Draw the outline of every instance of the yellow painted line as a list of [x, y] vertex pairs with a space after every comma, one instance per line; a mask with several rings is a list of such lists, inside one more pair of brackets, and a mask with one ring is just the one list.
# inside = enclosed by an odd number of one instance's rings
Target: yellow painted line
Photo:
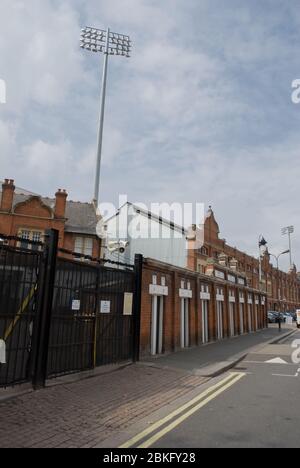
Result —
[[203, 401], [198, 404], [185, 413], [173, 422], [144, 442], [137, 448], [147, 448], [151, 446], [160, 439], [175, 428], [192, 415], [198, 411], [221, 394], [231, 387], [246, 375], [244, 374], [238, 374], [234, 379], [230, 381]]
[[4, 335], [4, 341], [6, 341], [12, 332], [15, 326], [20, 318], [21, 315], [25, 310], [28, 306], [37, 288], [37, 284], [31, 288], [31, 289], [27, 297], [23, 300], [22, 304], [17, 313], [13, 321], [11, 322]]
[[231, 374], [216, 384], [210, 387], [199, 395], [194, 398], [171, 413], [165, 417], [155, 423], [145, 430], [129, 440], [118, 448], [128, 448], [135, 445], [141, 440], [150, 434], [175, 417], [195, 404], [200, 400], [204, 398], [213, 392], [221, 387], [229, 381], [233, 379], [235, 375], [241, 375], [239, 374], [235, 374], [231, 373]]

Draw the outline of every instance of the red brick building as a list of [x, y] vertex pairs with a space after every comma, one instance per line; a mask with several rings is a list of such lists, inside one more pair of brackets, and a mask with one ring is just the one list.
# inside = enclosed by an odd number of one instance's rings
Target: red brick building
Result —
[[262, 260], [262, 282], [259, 286], [259, 260], [227, 244], [225, 240], [219, 237], [220, 230], [212, 209], [210, 208], [205, 219], [204, 230], [204, 244], [201, 249], [188, 251], [188, 269], [202, 273], [207, 272], [207, 267], [211, 265], [221, 266], [229, 272], [237, 272], [245, 277], [249, 286], [267, 292], [269, 308], [271, 310], [294, 310], [300, 307], [300, 278], [295, 266], [288, 272], [279, 271], [271, 264], [269, 252], [267, 250]]
[[67, 191], [59, 189], [56, 193], [54, 198], [47, 198], [19, 188], [16, 188], [12, 179], [6, 179], [2, 184], [2, 190], [0, 193], [1, 204], [0, 205], [0, 234], [15, 236], [37, 241], [43, 240], [43, 236], [46, 230], [51, 228], [59, 230], [59, 247], [80, 253], [97, 257], [100, 256], [101, 241], [96, 234], [96, 227], [98, 220], [94, 204], [77, 202], [67, 200], [68, 196]]
[[246, 277], [236, 272], [229, 274], [227, 269], [221, 266], [211, 265], [208, 269], [208, 274], [202, 274], [149, 259], [145, 259], [143, 267], [142, 287], [141, 326], [140, 344], [141, 356], [153, 355], [172, 352], [176, 350], [257, 331], [267, 326], [267, 301], [266, 294], [249, 286]]

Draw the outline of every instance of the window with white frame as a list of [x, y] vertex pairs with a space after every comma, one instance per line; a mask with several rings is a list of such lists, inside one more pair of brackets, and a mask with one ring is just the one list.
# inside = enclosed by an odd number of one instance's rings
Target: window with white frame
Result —
[[87, 237], [82, 237], [76, 237], [75, 240], [75, 247], [74, 251], [77, 253], [85, 255], [92, 256], [93, 250], [93, 238]]
[[[28, 240], [34, 242], [40, 242], [43, 240], [43, 236], [44, 232], [42, 231], [26, 229], [21, 228], [18, 232], [18, 237], [23, 238], [21, 239]], [[19, 243], [19, 247], [23, 249], [38, 250], [40, 249], [40, 246], [26, 242], [21, 242]]]

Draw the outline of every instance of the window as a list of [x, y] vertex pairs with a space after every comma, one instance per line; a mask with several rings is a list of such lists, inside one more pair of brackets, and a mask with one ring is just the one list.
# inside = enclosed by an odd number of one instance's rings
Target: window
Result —
[[78, 253], [90, 256], [92, 256], [93, 248], [93, 239], [89, 237], [76, 237], [75, 240], [75, 252]]
[[208, 256], [208, 249], [207, 248], [203, 246], [200, 250], [200, 253], [203, 255]]
[[[41, 231], [32, 230], [24, 229], [20, 229], [18, 233], [18, 237], [22, 238], [22, 239], [31, 241], [36, 242], [41, 242], [42, 240], [43, 232]], [[18, 246], [22, 249], [39, 250], [40, 246], [28, 243], [29, 242], [20, 242]]]
[[41, 236], [41, 232], [34, 231], [33, 233], [32, 231], [32, 240], [35, 242], [40, 242]]
[[[20, 237], [25, 240], [29, 240], [30, 238], [30, 231], [24, 230], [23, 230], [19, 233], [19, 237]], [[22, 249], [26, 249], [30, 247], [30, 245], [26, 242], [22, 242], [21, 241], [20, 246]]]

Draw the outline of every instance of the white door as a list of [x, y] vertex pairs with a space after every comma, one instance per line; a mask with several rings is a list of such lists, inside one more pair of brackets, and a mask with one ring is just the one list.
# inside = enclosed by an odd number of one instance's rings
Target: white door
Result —
[[240, 334], [243, 334], [244, 332], [244, 318], [243, 303], [240, 303], [239, 308], [240, 324]]
[[235, 333], [234, 326], [234, 308], [235, 304], [231, 302], [229, 305], [229, 318], [230, 336], [233, 337], [234, 337]]
[[202, 300], [202, 340], [203, 344], [208, 343], [209, 339], [208, 332], [208, 301], [206, 300]]
[[151, 355], [162, 354], [163, 344], [163, 296], [153, 296], [152, 303], [152, 314], [151, 337]]
[[182, 348], [189, 347], [189, 299], [185, 298], [181, 298], [181, 346]]
[[217, 301], [217, 335], [218, 339], [222, 339], [223, 337], [223, 302], [219, 301]]
[[250, 304], [248, 304], [248, 326], [249, 332], [250, 332], [254, 331], [252, 329], [252, 305]]
[[258, 329], [258, 307], [259, 306], [255, 305], [255, 331], [259, 330]]

